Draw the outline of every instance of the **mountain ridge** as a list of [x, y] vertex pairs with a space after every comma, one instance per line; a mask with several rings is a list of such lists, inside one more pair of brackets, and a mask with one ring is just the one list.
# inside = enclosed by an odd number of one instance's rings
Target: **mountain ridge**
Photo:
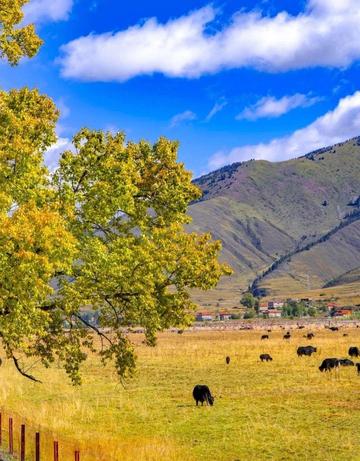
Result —
[[[341, 227], [341, 223], [360, 210], [360, 136], [344, 142], [314, 151], [297, 158], [279, 162], [271, 162], [264, 160], [250, 160], [246, 162], [237, 162], [214, 171], [193, 180], [203, 191], [202, 198], [190, 206], [190, 213], [193, 218], [192, 229], [199, 231], [209, 231], [223, 242], [222, 259], [230, 263], [234, 269], [234, 275], [231, 282], [223, 282], [234, 286], [237, 292], [245, 289], [278, 260], [289, 255], [299, 262], [296, 269], [293, 262], [290, 273], [300, 280], [305, 272], [303, 257], [297, 256], [296, 249], [307, 248], [307, 252], [315, 255], [322, 242], [321, 238]], [[338, 270], [350, 271], [355, 268], [349, 267], [338, 253]], [[316, 284], [323, 286], [328, 279], [325, 272], [316, 275]], [[335, 279], [343, 274], [332, 271], [330, 276]], [[357, 236], [357, 225], [350, 230]], [[342, 245], [335, 238], [337, 247]]]

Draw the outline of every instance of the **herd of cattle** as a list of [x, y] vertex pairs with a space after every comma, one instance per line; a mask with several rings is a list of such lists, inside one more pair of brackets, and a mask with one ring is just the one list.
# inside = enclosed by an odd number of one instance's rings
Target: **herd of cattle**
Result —
[[[355, 366], [359, 375], [360, 375], [360, 362], [356, 363], [347, 358], [325, 358], [319, 367], [319, 371], [330, 371], [341, 366]], [[208, 405], [212, 406], [214, 402], [214, 398], [212, 395], [208, 386], [197, 384], [193, 390], [193, 396], [197, 406], [199, 402], [203, 405], [205, 403]], [[299, 357], [306, 356], [311, 356], [312, 354], [317, 352], [317, 348], [310, 345], [308, 346], [301, 346], [297, 348], [297, 354]], [[355, 346], [351, 346], [348, 351], [348, 355], [352, 358], [356, 357], [356, 358], [360, 357], [360, 349]], [[268, 353], [264, 353], [259, 356], [261, 362], [273, 361], [272, 357]], [[303, 336], [308, 339], [314, 338], [314, 334], [310, 332]], [[291, 333], [287, 331], [283, 338], [287, 340], [291, 338]], [[269, 339], [269, 334], [261, 335], [261, 340]], [[225, 361], [228, 366], [231, 360], [229, 356], [226, 356]], [[327, 327], [333, 331], [338, 331], [338, 327]], [[348, 336], [345, 332], [342, 336]], [[269, 333], [272, 330], [268, 330]]]

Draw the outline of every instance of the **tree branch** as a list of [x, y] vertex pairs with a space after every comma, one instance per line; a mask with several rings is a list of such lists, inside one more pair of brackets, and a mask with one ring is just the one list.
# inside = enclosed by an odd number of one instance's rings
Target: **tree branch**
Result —
[[96, 332], [100, 337], [106, 339], [109, 343], [109, 344], [113, 345], [113, 343], [109, 337], [102, 332], [101, 331], [100, 329], [93, 325], [88, 322], [84, 319], [78, 314], [74, 313], [75, 314], [71, 314], [78, 319], [83, 323], [89, 328]]
[[27, 373], [23, 370], [22, 369], [19, 363], [19, 361], [12, 353], [12, 359], [16, 368], [21, 375], [35, 382], [40, 383], [42, 382], [33, 376]]

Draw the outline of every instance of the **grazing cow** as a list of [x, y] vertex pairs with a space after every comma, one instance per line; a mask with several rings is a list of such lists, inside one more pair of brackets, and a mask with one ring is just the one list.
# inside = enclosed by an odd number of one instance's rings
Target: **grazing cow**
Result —
[[300, 357], [304, 355], [307, 356], [311, 356], [313, 352], [314, 353], [317, 352], [317, 348], [312, 346], [299, 346], [297, 350], [297, 355]]
[[226, 364], [229, 364], [230, 362], [230, 358], [228, 355], [225, 360], [226, 360]]
[[268, 329], [267, 332], [272, 332], [272, 330], [270, 329]]
[[261, 340], [268, 339], [269, 339], [269, 335], [265, 335], [265, 334], [261, 336]]
[[260, 355], [260, 359], [263, 363], [263, 361], [271, 361], [273, 360], [271, 356], [268, 354], [262, 354]]
[[212, 406], [214, 402], [214, 397], [212, 396], [208, 386], [206, 385], [196, 385], [193, 390], [193, 397], [196, 402], [197, 407], [199, 402], [203, 405], [205, 401], [207, 403], [205, 404]]
[[354, 362], [349, 359], [339, 359], [339, 365], [342, 366], [354, 366]]
[[311, 339], [314, 338], [315, 334], [314, 336], [314, 333], [310, 332], [308, 333], [307, 333], [306, 337], [307, 339]]
[[356, 363], [357, 372], [360, 376], [360, 363]]
[[332, 331], [337, 331], [340, 329], [338, 327], [334, 326], [328, 328]]
[[306, 327], [303, 325], [298, 325], [297, 329], [298, 328], [299, 329], [303, 329]]
[[350, 347], [348, 351], [348, 355], [351, 357], [359, 357], [360, 355], [360, 351], [358, 347], [357, 347], [351, 346], [353, 347]]
[[319, 369], [321, 372], [326, 371], [330, 371], [330, 370], [338, 367], [339, 365], [339, 360], [336, 358], [325, 358], [322, 363], [319, 367]]
[[347, 333], [343, 333], [343, 337], [347, 337], [349, 335]]
[[288, 331], [283, 337], [283, 339], [290, 339], [291, 337], [291, 335]]

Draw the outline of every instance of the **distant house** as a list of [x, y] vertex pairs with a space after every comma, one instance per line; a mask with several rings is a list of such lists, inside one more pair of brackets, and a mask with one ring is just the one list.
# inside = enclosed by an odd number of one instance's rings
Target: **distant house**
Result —
[[334, 317], [347, 317], [352, 315], [353, 313], [352, 309], [350, 308], [341, 308], [333, 310], [332, 315]]
[[327, 304], [327, 309], [330, 311], [337, 309], [339, 307], [338, 304], [337, 304], [333, 302]]
[[268, 309], [279, 309], [283, 308], [285, 303], [283, 301], [275, 300], [271, 300], [273, 301], [268, 301]]
[[268, 303], [260, 303], [259, 306], [259, 312], [262, 313], [263, 313], [263, 312], [268, 310]]
[[282, 312], [281, 310], [273, 309], [269, 309], [263, 312], [264, 317], [269, 318], [280, 318], [282, 314]]
[[213, 313], [206, 311], [202, 311], [204, 312], [198, 312], [196, 315], [196, 321], [210, 321], [214, 320], [214, 316]]
[[232, 314], [226, 311], [222, 311], [217, 314], [217, 318], [220, 320], [230, 320], [232, 318]]

